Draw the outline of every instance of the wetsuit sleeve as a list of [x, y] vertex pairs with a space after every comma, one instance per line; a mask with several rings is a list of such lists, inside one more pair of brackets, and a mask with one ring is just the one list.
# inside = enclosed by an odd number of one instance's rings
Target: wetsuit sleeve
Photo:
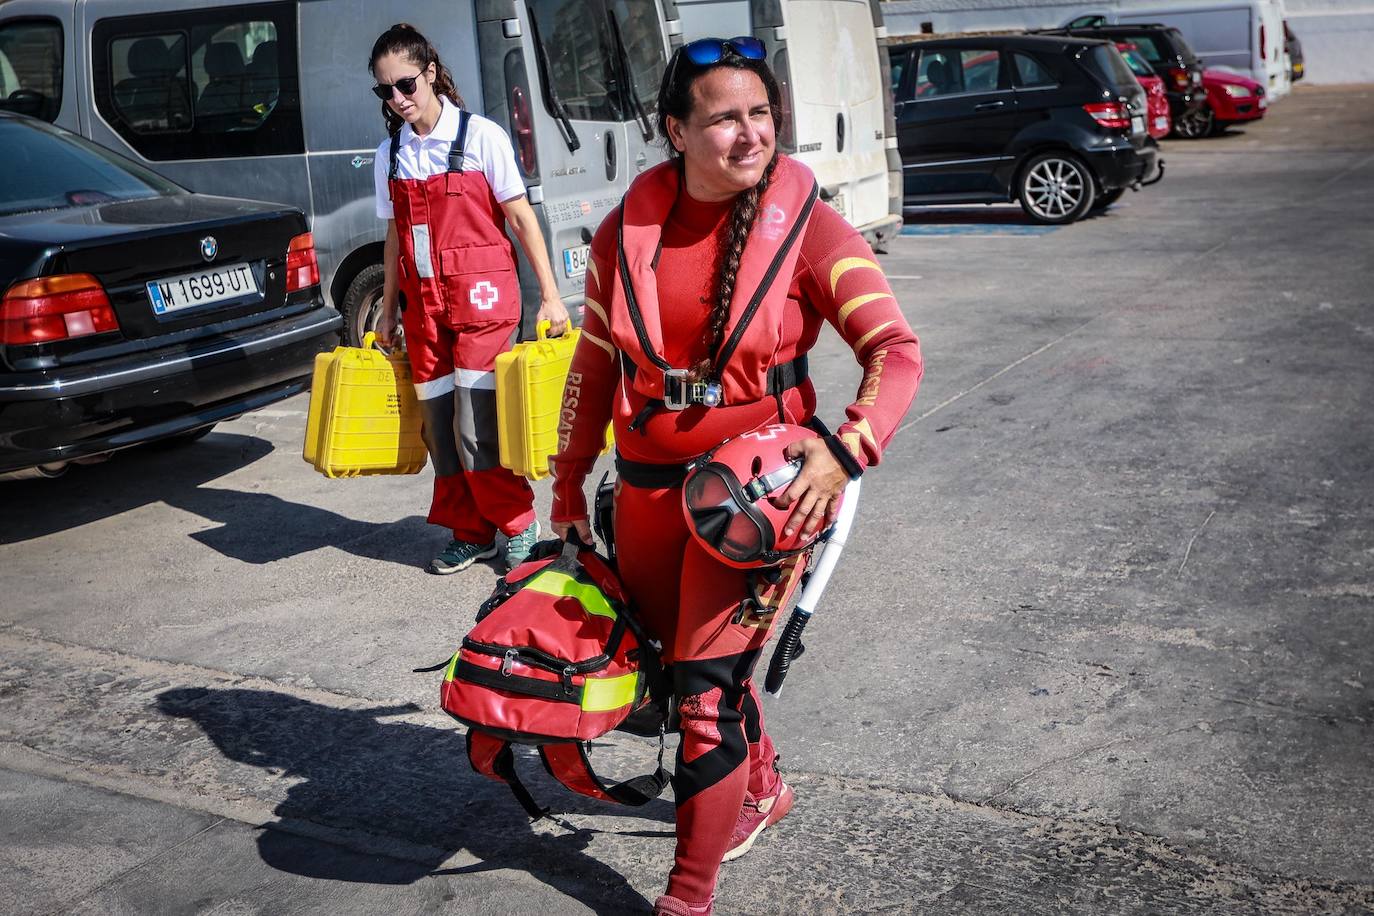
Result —
[[580, 338], [568, 373], [559, 420], [559, 452], [550, 458], [550, 469], [553, 480], [553, 503], [551, 519], [554, 523], [588, 518], [584, 483], [605, 443], [606, 429], [612, 418], [613, 404], [620, 373], [619, 358], [611, 339], [602, 283], [611, 282], [610, 256], [601, 243], [606, 233], [598, 233], [587, 265], [585, 309]]
[[924, 369], [918, 339], [901, 312], [890, 287], [867, 242], [829, 207], [817, 207], [803, 241], [801, 289], [809, 304], [837, 330], [852, 349], [864, 372], [856, 398], [846, 409], [847, 420], [836, 430], [836, 437], [862, 469], [877, 463], [914, 399]]

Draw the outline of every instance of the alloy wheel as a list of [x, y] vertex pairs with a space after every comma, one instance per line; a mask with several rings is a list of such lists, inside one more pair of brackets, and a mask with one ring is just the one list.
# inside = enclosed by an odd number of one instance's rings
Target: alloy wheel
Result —
[[1082, 205], [1085, 195], [1089, 193], [1083, 172], [1075, 163], [1061, 158], [1046, 158], [1032, 165], [1024, 180], [1027, 207], [1041, 219], [1058, 222], [1064, 220]]

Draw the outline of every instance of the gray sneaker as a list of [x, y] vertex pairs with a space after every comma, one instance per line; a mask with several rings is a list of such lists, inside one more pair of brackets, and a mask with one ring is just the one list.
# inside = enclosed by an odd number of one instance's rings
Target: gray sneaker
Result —
[[506, 547], [505, 557], [508, 568], [513, 569], [528, 559], [537, 542], [541, 531], [537, 518], [527, 529], [520, 533], [509, 537]]
[[494, 558], [498, 551], [495, 541], [484, 545], [456, 540], [451, 541], [447, 547], [430, 562], [429, 571], [434, 574], [445, 575], [456, 573], [470, 567], [476, 560]]

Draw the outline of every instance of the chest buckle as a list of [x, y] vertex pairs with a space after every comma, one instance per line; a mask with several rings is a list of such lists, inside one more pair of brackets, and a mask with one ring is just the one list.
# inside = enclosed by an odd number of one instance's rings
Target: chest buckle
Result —
[[699, 405], [707, 407], [715, 407], [720, 405], [722, 400], [722, 387], [718, 382], [696, 381], [689, 381], [689, 370], [683, 369], [664, 370], [663, 392], [663, 404], [670, 410], [679, 411], [691, 406]]

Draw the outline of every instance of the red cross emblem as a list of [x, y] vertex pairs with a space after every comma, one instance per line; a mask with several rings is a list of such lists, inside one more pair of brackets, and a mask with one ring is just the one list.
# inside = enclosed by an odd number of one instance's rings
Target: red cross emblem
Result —
[[488, 281], [482, 280], [470, 289], [469, 301], [480, 310], [491, 310], [499, 299], [499, 290]]

